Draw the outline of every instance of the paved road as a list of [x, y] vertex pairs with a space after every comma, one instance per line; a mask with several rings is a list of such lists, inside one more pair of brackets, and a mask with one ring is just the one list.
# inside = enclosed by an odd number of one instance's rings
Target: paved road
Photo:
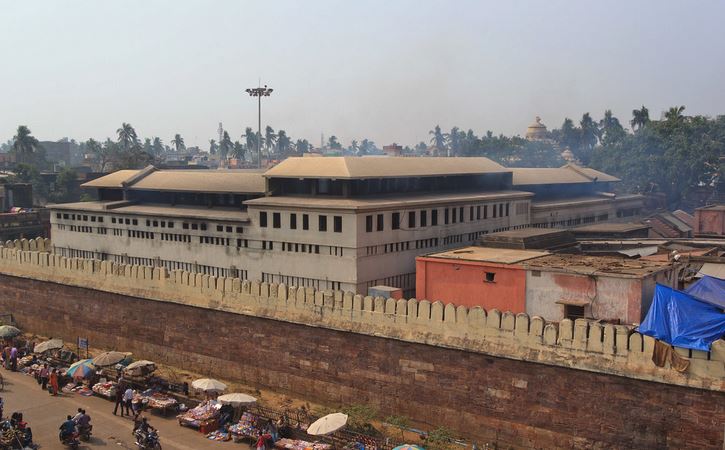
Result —
[[[35, 442], [39, 444], [43, 450], [64, 449], [58, 439], [58, 427], [68, 414], [74, 414], [80, 406], [92, 417], [93, 433], [92, 440], [82, 445], [79, 449], [136, 449], [131, 432], [133, 423], [130, 419], [112, 415], [114, 403], [98, 397], [86, 397], [75, 394], [62, 394], [55, 398], [41, 390], [34, 378], [20, 373], [13, 373], [0, 368], [5, 381], [5, 389], [0, 394], [5, 402], [4, 414], [8, 416], [16, 411], [22, 412], [25, 419], [32, 428]], [[152, 425], [159, 429], [163, 450], [194, 450], [215, 449], [220, 450], [231, 449], [248, 450], [247, 444], [209, 441], [204, 436], [192, 429], [180, 427], [174, 416], [167, 418], [151, 413], [146, 413]]]

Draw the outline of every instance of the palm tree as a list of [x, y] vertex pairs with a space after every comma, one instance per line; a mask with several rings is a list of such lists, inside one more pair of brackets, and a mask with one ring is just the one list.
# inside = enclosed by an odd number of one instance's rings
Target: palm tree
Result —
[[222, 139], [219, 145], [219, 150], [220, 156], [222, 160], [226, 160], [228, 155], [232, 150], [234, 145], [232, 142], [228, 132], [224, 131]]
[[118, 142], [122, 145], [124, 150], [129, 150], [130, 146], [138, 142], [138, 137], [136, 132], [134, 128], [128, 123], [122, 123], [122, 127], [117, 130], [118, 138]]
[[172, 141], [171, 140], [172, 145], [174, 145], [176, 152], [180, 152], [181, 150], [185, 149], [184, 139], [181, 135], [177, 133]]
[[363, 139], [363, 140], [360, 145], [359, 155], [365, 155], [370, 153], [375, 147], [374, 142], [370, 141], [367, 139]]
[[152, 147], [153, 153], [155, 156], [159, 156], [163, 154], [165, 149], [161, 139], [158, 137], [154, 137], [152, 141]]
[[338, 138], [334, 135], [333, 135], [328, 138], [328, 148], [333, 150], [337, 150], [342, 148], [340, 142], [339, 144]]
[[309, 152], [310, 148], [310, 146], [309, 142], [305, 139], [298, 139], [295, 144], [295, 149], [298, 154], [303, 154]]
[[209, 142], [210, 146], [209, 148], [209, 152], [211, 155], [215, 155], [218, 147], [217, 144], [216, 140], [212, 139], [210, 139]]
[[685, 105], [672, 107], [666, 112], [665, 112], [664, 116], [667, 122], [674, 123], [680, 122], [684, 118], [683, 113], [685, 109]]
[[239, 160], [244, 160], [246, 149], [244, 145], [238, 141], [233, 142], [233, 147], [231, 151], [231, 155], [235, 158]]
[[633, 118], [630, 122], [633, 130], [640, 130], [650, 121], [648, 109], [643, 105], [639, 110], [636, 109], [632, 111]]
[[446, 141], [451, 152], [454, 156], [459, 154], [461, 145], [462, 138], [461, 133], [458, 127], [453, 127], [447, 137]]
[[446, 138], [445, 134], [443, 134], [439, 125], [436, 125], [434, 130], [429, 131], [429, 134], [433, 136], [430, 141], [434, 146], [438, 152], [442, 152], [446, 147]]
[[609, 145], [622, 139], [626, 134], [618, 118], [614, 117], [611, 110], [605, 110], [604, 117], [599, 123], [601, 134], [600, 138], [603, 145]]
[[289, 152], [291, 145], [291, 139], [289, 138], [284, 130], [279, 130], [277, 134], [277, 148], [279, 153], [284, 156]]
[[357, 140], [352, 140], [350, 145], [349, 150], [353, 154], [358, 152], [359, 148], [359, 144], [358, 144]]
[[27, 163], [31, 160], [35, 153], [35, 151], [41, 147], [39, 142], [31, 133], [30, 129], [24, 125], [20, 125], [17, 130], [16, 134], [13, 139], [13, 150], [19, 163]]
[[595, 147], [597, 143], [598, 139], [600, 135], [600, 131], [596, 123], [594, 122], [589, 113], [585, 113], [582, 117], [580, 124], [581, 131], [582, 143], [587, 146], [591, 149]]
[[270, 149], [274, 147], [277, 141], [277, 137], [272, 127], [268, 125], [265, 129], [265, 136], [264, 141], [268, 157], [270, 154]]

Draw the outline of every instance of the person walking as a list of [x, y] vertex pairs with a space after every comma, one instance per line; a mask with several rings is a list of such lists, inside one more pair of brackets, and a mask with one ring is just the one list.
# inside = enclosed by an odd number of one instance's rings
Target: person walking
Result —
[[114, 415], [116, 415], [120, 404], [121, 413], [121, 417], [123, 417], [124, 404], [124, 400], [125, 384], [121, 379], [116, 386], [115, 401], [115, 406], [113, 412]]
[[10, 351], [10, 368], [13, 372], [17, 371], [17, 367], [18, 351], [17, 347], [14, 344]]
[[49, 373], [48, 364], [46, 363], [45, 362], [39, 372], [39, 378], [42, 390], [47, 390], [47, 387], [49, 379]]
[[50, 373], [49, 380], [51, 388], [52, 393], [53, 397], [58, 395], [59, 386], [57, 369], [53, 368]]
[[126, 414], [130, 416], [131, 414], [132, 407], [132, 403], [134, 396], [134, 392], [131, 388], [130, 386], [129, 386], [124, 393], [123, 400], [124, 398], [124, 406], [126, 410]]

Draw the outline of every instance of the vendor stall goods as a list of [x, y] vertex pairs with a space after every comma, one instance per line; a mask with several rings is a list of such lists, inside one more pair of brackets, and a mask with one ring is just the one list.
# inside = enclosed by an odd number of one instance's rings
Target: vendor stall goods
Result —
[[115, 398], [117, 389], [117, 383], [112, 381], [97, 383], [92, 387], [93, 392], [100, 396], [105, 397], [111, 399]]
[[194, 408], [189, 410], [184, 413], [177, 416], [180, 425], [194, 428], [198, 428], [203, 431], [217, 421], [221, 404], [214, 401], [207, 401]]
[[276, 448], [283, 450], [331, 450], [331, 445], [323, 443], [317, 442], [310, 442], [302, 440], [282, 439], [274, 443]]

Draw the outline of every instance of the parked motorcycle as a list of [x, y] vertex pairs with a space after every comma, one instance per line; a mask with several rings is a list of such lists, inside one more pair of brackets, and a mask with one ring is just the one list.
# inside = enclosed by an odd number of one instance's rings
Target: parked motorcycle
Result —
[[133, 433], [136, 439], [136, 444], [139, 450], [161, 450], [161, 445], [159, 439], [158, 432], [155, 430], [151, 430], [147, 433], [143, 433], [141, 430], [137, 430]]

